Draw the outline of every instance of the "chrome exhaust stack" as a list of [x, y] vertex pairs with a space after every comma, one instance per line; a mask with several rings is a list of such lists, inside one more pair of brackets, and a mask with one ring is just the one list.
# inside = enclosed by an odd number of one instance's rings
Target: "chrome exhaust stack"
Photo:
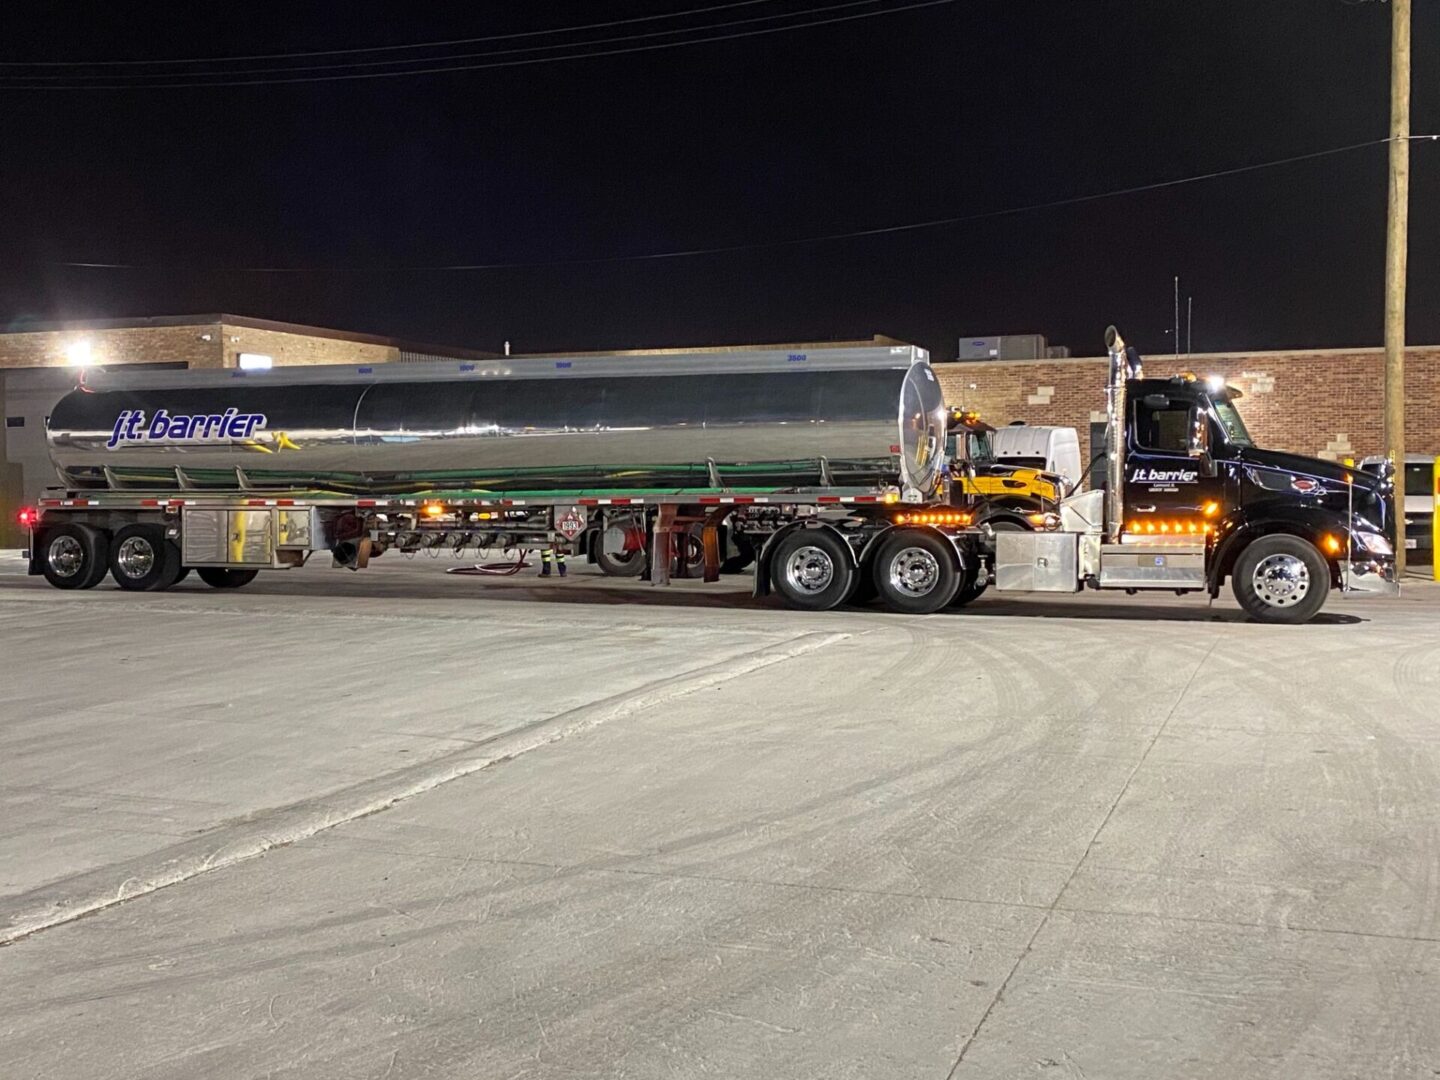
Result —
[[1127, 347], [1117, 328], [1111, 324], [1104, 333], [1109, 359], [1109, 372], [1106, 391], [1107, 400], [1106, 456], [1107, 464], [1105, 532], [1107, 543], [1120, 544], [1124, 523], [1124, 498], [1127, 395], [1126, 384], [1128, 379], [1143, 377], [1139, 354]]

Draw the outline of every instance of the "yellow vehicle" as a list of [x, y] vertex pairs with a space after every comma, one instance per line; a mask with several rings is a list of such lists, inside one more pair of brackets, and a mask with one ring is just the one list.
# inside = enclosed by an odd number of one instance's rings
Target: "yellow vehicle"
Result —
[[997, 530], [1032, 530], [1044, 522], [1045, 514], [1057, 512], [1059, 500], [1070, 492], [1065, 477], [1041, 469], [1002, 462], [995, 456], [992, 440], [995, 428], [982, 420], [977, 411], [951, 408], [948, 427], [952, 501], [959, 505], [974, 508], [976, 525], [987, 523]]

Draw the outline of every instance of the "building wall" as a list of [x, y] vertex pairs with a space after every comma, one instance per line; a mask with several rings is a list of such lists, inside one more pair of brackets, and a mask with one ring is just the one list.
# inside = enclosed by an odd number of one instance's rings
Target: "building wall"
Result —
[[206, 325], [160, 326], [95, 330], [62, 330], [10, 333], [0, 333], [0, 368], [67, 367], [70, 347], [81, 340], [90, 342], [89, 364], [102, 365], [136, 362], [185, 362], [196, 368], [217, 368], [222, 366], [221, 327], [217, 324]]
[[272, 356], [276, 366], [331, 364], [366, 364], [392, 362], [399, 359], [400, 351], [396, 345], [360, 342], [225, 324], [219, 328], [222, 336], [223, 367], [237, 367], [239, 353], [256, 353]]
[[[1192, 355], [1177, 362], [1169, 355], [1146, 358], [1145, 373], [1153, 378], [1188, 369], [1203, 377], [1215, 373], [1243, 392], [1239, 407], [1258, 445], [1332, 459], [1380, 454], [1383, 448], [1383, 349], [1356, 349]], [[949, 403], [977, 409], [986, 421], [999, 427], [1018, 419], [1036, 425], [1075, 426], [1088, 461], [1090, 424], [1104, 421], [1106, 361], [1103, 357], [1042, 361], [989, 361], [935, 366]], [[1440, 345], [1407, 349], [1407, 452], [1440, 455]]]
[[0, 333], [0, 369], [68, 366], [70, 349], [76, 342], [88, 341], [90, 365], [167, 362], [184, 362], [195, 369], [237, 367], [239, 352], [272, 355], [276, 366], [391, 362], [399, 359], [400, 351], [396, 345], [348, 340], [227, 324], [212, 323], [176, 326]]

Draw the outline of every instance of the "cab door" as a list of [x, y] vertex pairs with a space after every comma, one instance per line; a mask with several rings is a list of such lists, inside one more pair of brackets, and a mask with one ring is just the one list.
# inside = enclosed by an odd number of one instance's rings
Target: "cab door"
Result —
[[1210, 446], [1211, 434], [1208, 416], [1195, 398], [1162, 393], [1137, 394], [1131, 399], [1125, 477], [1125, 529], [1130, 534], [1204, 537], [1205, 527], [1226, 503], [1225, 476], [1227, 472], [1206, 452], [1194, 453]]

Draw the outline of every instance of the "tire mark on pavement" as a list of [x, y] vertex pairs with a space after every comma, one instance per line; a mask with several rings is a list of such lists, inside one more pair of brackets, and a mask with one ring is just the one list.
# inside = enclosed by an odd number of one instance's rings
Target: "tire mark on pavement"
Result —
[[709, 688], [848, 639], [851, 634], [811, 632], [641, 686], [511, 730], [449, 754], [324, 795], [248, 814], [201, 836], [122, 863], [84, 873], [0, 901], [0, 946], [41, 931], [254, 857], [278, 846], [291, 844], [347, 822], [382, 811], [434, 788], [609, 722], [664, 705]]
[[1017, 959], [973, 1029], [962, 1043], [955, 1061], [947, 1075], [947, 1080], [954, 1080], [970, 1048], [975, 1042], [981, 1030], [1000, 1002], [1019, 968], [1030, 954], [1068, 888], [1090, 855], [1099, 837], [1128, 791], [1131, 784], [1193, 685], [1198, 675], [1222, 640], [1217, 634], [1198, 662], [1160, 725], [1150, 739], [1093, 833], [1086, 847], [1046, 910]]

